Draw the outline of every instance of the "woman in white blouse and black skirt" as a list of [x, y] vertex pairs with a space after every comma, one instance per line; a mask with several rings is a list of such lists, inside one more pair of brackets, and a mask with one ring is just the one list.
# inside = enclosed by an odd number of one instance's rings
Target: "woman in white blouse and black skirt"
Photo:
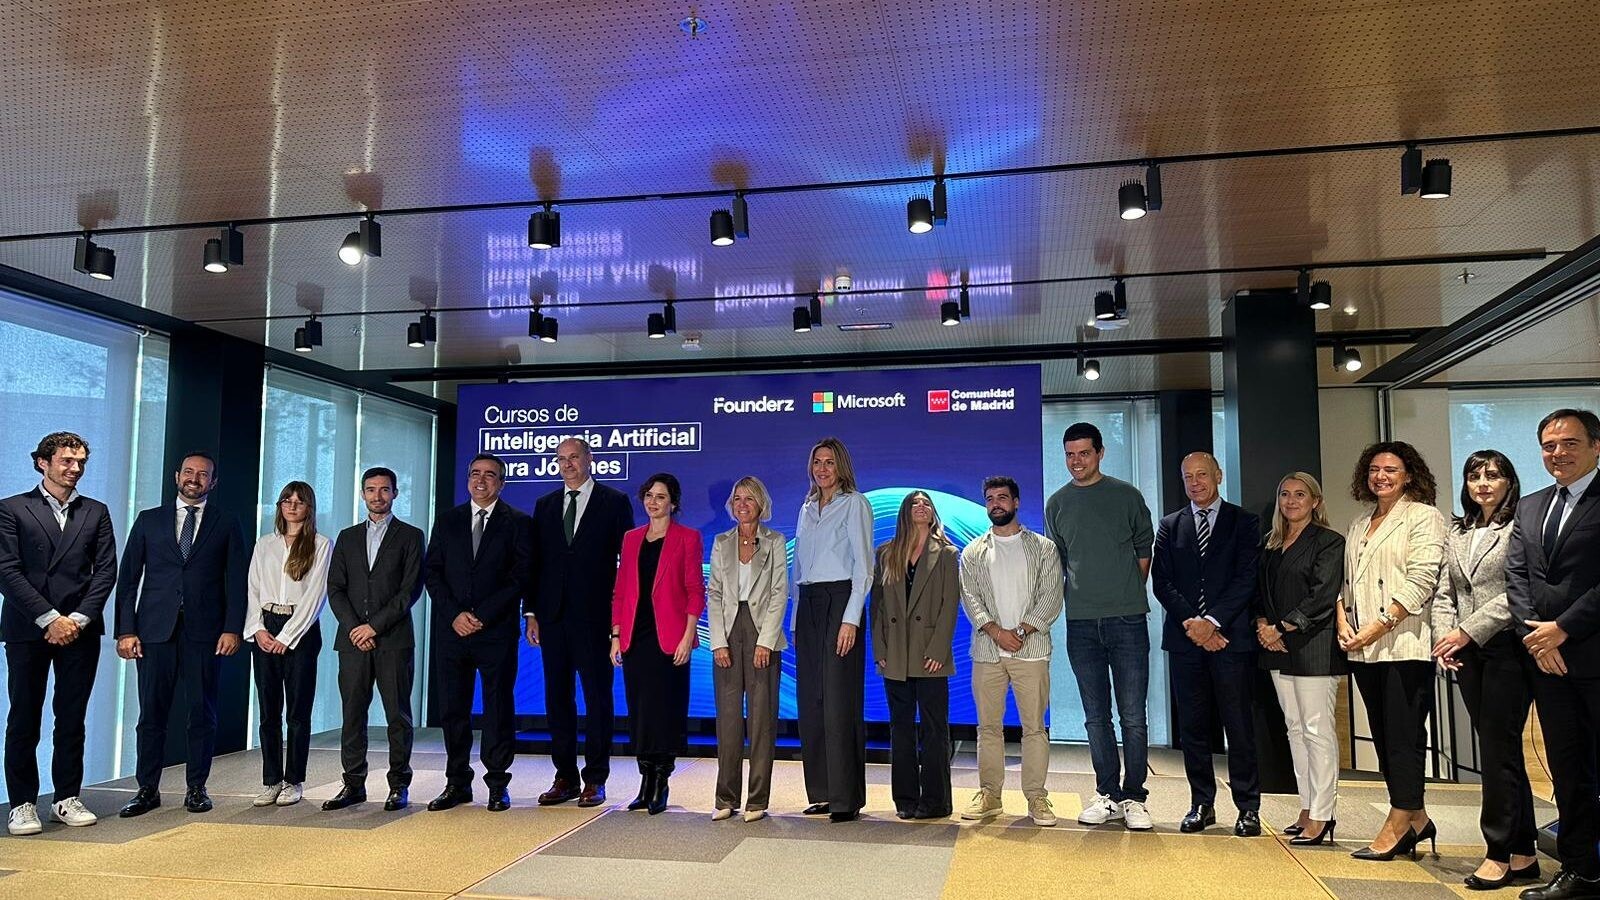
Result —
[[[316, 532], [315, 494], [309, 484], [294, 480], [283, 487], [276, 508], [273, 532], [258, 540], [249, 568], [245, 639], [254, 643], [253, 668], [260, 709], [260, 743], [263, 759], [263, 791], [254, 799], [254, 806], [288, 806], [301, 801], [309, 750], [318, 656], [323, 642], [317, 619], [326, 603], [326, 583], [331, 551], [331, 540]], [[283, 717], [287, 703], [287, 756], [284, 747]]]

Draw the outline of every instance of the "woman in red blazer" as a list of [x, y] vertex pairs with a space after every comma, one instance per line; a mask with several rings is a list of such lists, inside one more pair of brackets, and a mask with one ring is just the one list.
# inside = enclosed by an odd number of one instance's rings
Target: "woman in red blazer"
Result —
[[614, 665], [623, 669], [626, 700], [631, 722], [631, 737], [641, 776], [640, 790], [628, 810], [647, 809], [652, 816], [666, 810], [669, 777], [684, 746], [689, 693], [689, 658], [698, 641], [697, 623], [705, 605], [705, 584], [702, 572], [702, 540], [699, 531], [671, 521], [680, 507], [681, 485], [672, 474], [658, 473], [644, 480], [638, 495], [648, 515], [648, 523], [624, 534], [613, 600], [611, 656]]

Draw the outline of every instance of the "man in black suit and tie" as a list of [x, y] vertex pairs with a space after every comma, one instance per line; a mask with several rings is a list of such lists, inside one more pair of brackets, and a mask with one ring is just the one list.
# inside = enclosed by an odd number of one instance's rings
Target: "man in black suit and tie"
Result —
[[241, 647], [249, 556], [238, 518], [229, 511], [209, 505], [207, 498], [219, 480], [215, 460], [206, 452], [185, 455], [175, 473], [176, 503], [141, 511], [130, 531], [117, 585], [116, 606], [117, 654], [136, 661], [140, 708], [137, 730], [136, 770], [137, 794], [119, 813], [123, 818], [137, 816], [160, 806], [159, 784], [164, 761], [169, 714], [180, 682], [184, 684], [188, 709], [185, 809], [197, 813], [213, 809], [206, 787], [214, 752], [221, 657], [233, 655]]
[[[625, 493], [596, 482], [591, 476], [592, 456], [588, 443], [580, 439], [567, 439], [556, 448], [563, 487], [538, 499], [534, 512], [536, 586], [525, 610], [528, 643], [541, 647], [547, 714], [556, 773], [551, 788], [539, 796], [540, 805], [560, 804], [576, 797], [581, 808], [604, 804], [613, 732], [613, 667], [609, 658], [612, 599], [623, 535], [635, 525], [631, 500]], [[586, 715], [585, 760], [580, 793], [577, 760], [576, 677], [582, 680]]]
[[505, 469], [503, 462], [493, 454], [478, 454], [468, 466], [467, 485], [471, 500], [438, 516], [427, 550], [424, 577], [433, 605], [433, 639], [438, 656], [439, 708], [447, 754], [446, 787], [427, 807], [437, 812], [471, 800], [471, 715], [475, 676], [481, 676], [483, 701], [480, 759], [484, 765], [489, 811], [509, 809], [509, 769], [514, 757], [514, 694], [517, 663], [517, 616], [530, 580], [530, 531], [527, 515], [500, 499]]
[[338, 681], [343, 704], [341, 743], [343, 785], [337, 795], [323, 803], [323, 810], [337, 810], [366, 800], [368, 715], [375, 683], [386, 714], [389, 750], [388, 793], [383, 809], [393, 811], [406, 808], [412, 773], [410, 762], [414, 733], [410, 701], [414, 675], [415, 642], [410, 611], [422, 592], [423, 531], [396, 518], [391, 509], [399, 492], [394, 471], [378, 466], [362, 474], [362, 496], [369, 514], [365, 521], [340, 531], [333, 550], [328, 579], [329, 603], [339, 624], [334, 641], [339, 660]]
[[86, 709], [97, 671], [100, 637], [104, 632], [103, 609], [116, 580], [116, 554], [110, 517], [104, 503], [81, 496], [76, 490], [90, 453], [87, 443], [75, 433], [59, 432], [44, 436], [31, 456], [43, 482], [35, 489], [0, 501], [0, 592], [5, 596], [0, 613], [0, 637], [5, 643], [10, 700], [5, 739], [5, 772], [10, 808], [7, 830], [15, 836], [42, 832], [36, 805], [40, 786], [36, 755], [39, 744], [43, 704], [52, 667], [55, 677], [53, 754], [54, 816], [58, 821], [75, 826], [93, 825], [97, 818], [81, 804]]
[[1507, 559], [1507, 600], [1536, 671], [1534, 690], [1560, 817], [1557, 849], [1562, 868], [1548, 884], [1523, 890], [1523, 900], [1563, 900], [1600, 897], [1600, 782], [1597, 778], [1597, 737], [1600, 733], [1600, 490], [1595, 471], [1600, 457], [1600, 418], [1588, 410], [1560, 409], [1543, 418], [1538, 429], [1543, 462], [1557, 483], [1523, 498], [1518, 504]]
[[1155, 542], [1151, 571], [1153, 592], [1166, 611], [1161, 647], [1168, 652], [1179, 722], [1179, 742], [1183, 752], [1193, 805], [1179, 827], [1185, 833], [1199, 832], [1215, 822], [1214, 804], [1216, 788], [1211, 742], [1213, 710], [1219, 711], [1227, 743], [1230, 787], [1238, 814], [1233, 834], [1243, 837], [1260, 835], [1260, 792], [1254, 738], [1252, 699], [1256, 668], [1255, 641], [1248, 608], [1256, 589], [1260, 527], [1258, 517], [1219, 497], [1222, 473], [1212, 454], [1195, 451], [1184, 458], [1180, 469], [1190, 505], [1161, 519]]

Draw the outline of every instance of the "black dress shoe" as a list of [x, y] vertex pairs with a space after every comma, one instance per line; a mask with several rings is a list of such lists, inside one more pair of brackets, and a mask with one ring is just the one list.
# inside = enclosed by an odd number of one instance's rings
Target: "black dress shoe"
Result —
[[1253, 837], [1261, 835], [1262, 831], [1258, 810], [1245, 810], [1240, 812], [1233, 830], [1234, 835], [1240, 837]]
[[1214, 808], [1209, 805], [1193, 806], [1180, 823], [1180, 833], [1197, 833], [1216, 823]]
[[1600, 897], [1600, 879], [1585, 879], [1563, 868], [1548, 884], [1525, 889], [1518, 895], [1523, 900], [1593, 900]]
[[201, 813], [211, 811], [213, 807], [213, 803], [204, 786], [191, 787], [186, 793], [184, 801], [184, 808], [191, 813]]
[[604, 784], [586, 784], [578, 796], [576, 805], [581, 808], [590, 808], [602, 805], [606, 802], [606, 793]]
[[842, 811], [840, 812], [830, 812], [829, 815], [830, 822], [835, 823], [849, 822], [857, 819], [859, 814], [858, 811]]
[[120, 809], [119, 816], [123, 818], [130, 818], [142, 815], [161, 806], [159, 790], [152, 788], [140, 788], [132, 799]]
[[826, 801], [819, 803], [813, 803], [809, 805], [803, 810], [803, 814], [808, 816], [829, 814], [829, 805]]
[[915, 817], [914, 810], [904, 809], [896, 809], [896, 818], [903, 820], [909, 820]]
[[407, 788], [398, 788], [400, 789], [391, 790], [384, 803], [383, 808], [386, 811], [397, 811], [407, 808], [409, 804], [409, 796]]
[[501, 788], [492, 792], [487, 804], [487, 809], [492, 812], [507, 811], [511, 805], [508, 790]]
[[463, 803], [471, 802], [472, 794], [469, 790], [447, 785], [443, 791], [427, 805], [428, 810], [433, 811], [447, 810]]
[[343, 809], [355, 804], [364, 802], [368, 799], [365, 790], [352, 787], [345, 784], [334, 797], [321, 804], [324, 811], [333, 811]]

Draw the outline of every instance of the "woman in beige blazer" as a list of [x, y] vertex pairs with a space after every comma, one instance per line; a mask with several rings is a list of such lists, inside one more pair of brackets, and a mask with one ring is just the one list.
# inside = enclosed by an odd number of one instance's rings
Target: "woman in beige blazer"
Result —
[[947, 538], [930, 495], [920, 490], [908, 493], [901, 503], [894, 538], [877, 548], [871, 599], [872, 634], [877, 670], [883, 678], [890, 714], [892, 795], [899, 819], [947, 818], [952, 812], [948, 715], [949, 699], [948, 680], [953, 671], [952, 641], [961, 596], [956, 549]]
[[747, 476], [736, 482], [725, 505], [737, 525], [714, 538], [707, 603], [717, 714], [718, 772], [713, 820], [729, 819], [740, 805], [741, 774], [746, 731], [750, 741], [750, 773], [744, 820], [751, 823], [767, 816], [774, 754], [782, 651], [788, 646], [784, 633], [789, 591], [787, 547], [783, 535], [759, 523], [771, 518], [771, 497], [759, 478]]
[[1436, 841], [1437, 830], [1424, 807], [1424, 762], [1427, 718], [1434, 706], [1434, 667], [1431, 656], [1432, 638], [1428, 609], [1438, 583], [1446, 529], [1444, 517], [1435, 507], [1436, 482], [1420, 454], [1406, 442], [1392, 441], [1374, 444], [1364, 451], [1352, 477], [1351, 496], [1374, 506], [1352, 523], [1346, 539], [1344, 590], [1337, 610], [1339, 639], [1364, 702], [1380, 767], [1388, 789], [1390, 808], [1387, 820], [1369, 846], [1354, 852], [1355, 858], [1384, 861], [1415, 852], [1420, 840]]

